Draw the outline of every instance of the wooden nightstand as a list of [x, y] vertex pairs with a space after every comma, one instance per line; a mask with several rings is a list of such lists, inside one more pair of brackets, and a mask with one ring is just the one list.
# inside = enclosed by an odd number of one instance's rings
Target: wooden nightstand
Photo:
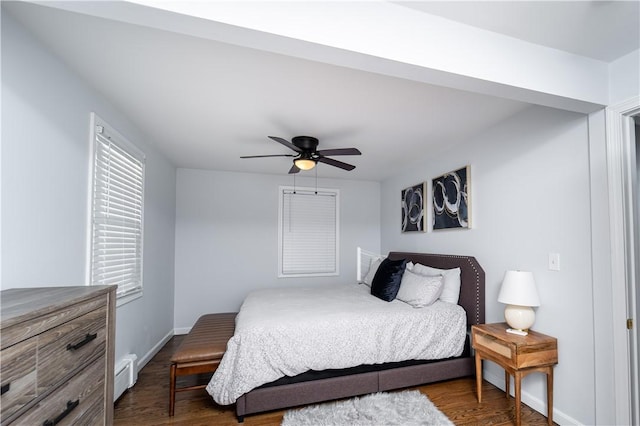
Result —
[[547, 390], [548, 424], [553, 425], [553, 366], [558, 363], [557, 344], [557, 339], [531, 330], [527, 336], [521, 336], [505, 332], [508, 327], [506, 323], [498, 323], [496, 324], [472, 325], [472, 339], [475, 357], [478, 402], [481, 402], [482, 358], [495, 362], [505, 370], [505, 379], [506, 397], [509, 398], [510, 376], [514, 376], [515, 384], [515, 406], [516, 424], [520, 426], [521, 400], [521, 379], [532, 372], [541, 372], [547, 375]]

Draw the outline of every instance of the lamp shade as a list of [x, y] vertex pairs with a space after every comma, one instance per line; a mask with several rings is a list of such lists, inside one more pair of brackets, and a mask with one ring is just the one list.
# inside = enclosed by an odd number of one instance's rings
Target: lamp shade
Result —
[[507, 271], [504, 277], [498, 298], [498, 302], [510, 305], [529, 306], [529, 307], [540, 306], [540, 302], [532, 272], [520, 271]]

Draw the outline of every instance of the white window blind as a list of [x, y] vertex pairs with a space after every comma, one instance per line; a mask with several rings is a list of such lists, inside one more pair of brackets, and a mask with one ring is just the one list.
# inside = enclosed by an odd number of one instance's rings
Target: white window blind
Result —
[[91, 285], [118, 285], [117, 297], [128, 296], [142, 291], [142, 255], [144, 164], [144, 155], [114, 132], [105, 130], [104, 126], [96, 125], [94, 131], [94, 154], [92, 204], [91, 269]]
[[280, 187], [280, 265], [279, 276], [332, 275], [338, 275], [338, 208], [339, 194], [337, 190], [313, 190], [297, 188], [294, 193], [293, 188]]

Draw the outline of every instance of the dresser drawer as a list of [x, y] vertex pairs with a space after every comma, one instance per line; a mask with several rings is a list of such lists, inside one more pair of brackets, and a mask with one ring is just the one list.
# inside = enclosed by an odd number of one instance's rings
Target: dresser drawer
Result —
[[106, 333], [106, 307], [102, 307], [43, 333], [38, 338], [38, 358], [37, 365], [38, 375], [37, 390], [38, 396], [42, 394], [91, 360], [103, 355], [105, 351]]
[[[57, 311], [39, 315], [25, 321], [25, 322], [3, 327], [2, 332], [1, 345], [2, 349], [51, 329], [68, 321], [86, 314], [106, 305], [108, 300], [106, 294], [92, 299], [82, 303], [73, 304]], [[44, 299], [51, 298], [51, 295], [45, 294]], [[37, 304], [36, 300], [33, 304]]]
[[36, 359], [37, 339], [35, 337], [0, 351], [0, 376], [2, 391], [0, 398], [1, 413], [0, 416], [0, 422], [2, 422], [11, 415], [33, 399], [36, 395]]
[[100, 424], [104, 422], [104, 400], [105, 384], [104, 380], [105, 358], [101, 357], [38, 403], [28, 412], [16, 420], [12, 425], [46, 425], [48, 420], [57, 425], [69, 425], [74, 424], [89, 425]]

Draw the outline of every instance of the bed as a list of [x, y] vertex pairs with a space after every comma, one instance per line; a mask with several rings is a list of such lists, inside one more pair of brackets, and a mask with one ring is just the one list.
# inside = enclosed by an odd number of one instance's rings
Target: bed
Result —
[[[404, 358], [396, 360], [391, 358], [383, 363], [366, 358], [364, 365], [351, 365], [348, 360], [334, 368], [325, 369], [320, 361], [335, 355], [331, 351], [322, 353], [325, 343], [313, 332], [308, 332], [309, 338], [319, 345], [318, 353], [323, 355], [308, 361], [298, 362], [295, 345], [280, 353], [274, 353], [280, 348], [287, 345], [287, 341], [274, 339], [273, 348], [264, 349], [272, 339], [260, 339], [261, 334], [272, 336], [285, 335], [285, 339], [293, 339], [290, 329], [279, 329], [278, 317], [282, 309], [278, 304], [278, 297], [272, 300], [273, 311], [259, 313], [265, 317], [255, 332], [258, 336], [253, 343], [251, 336], [243, 333], [242, 325], [250, 320], [255, 311], [245, 310], [245, 306], [265, 297], [267, 293], [254, 295], [253, 299], [248, 297], [236, 323], [241, 326], [229, 343], [221, 366], [206, 389], [218, 402], [224, 404], [235, 402], [238, 421], [242, 422], [245, 415], [382, 391], [397, 389], [466, 376], [474, 375], [474, 360], [471, 354], [468, 331], [471, 325], [484, 323], [484, 296], [485, 276], [483, 270], [474, 257], [466, 256], [398, 252], [390, 252], [387, 258], [396, 261], [405, 259], [414, 263], [441, 269], [460, 268], [460, 292], [457, 306], [437, 301], [437, 309], [457, 309], [458, 320], [455, 325], [446, 323], [438, 329], [462, 329], [463, 338], [449, 344], [455, 346], [455, 356], [447, 356], [450, 352], [430, 349], [430, 344], [416, 350], [413, 346], [421, 344], [423, 339], [414, 339], [412, 346], [397, 351], [405, 351], [419, 359]], [[246, 348], [251, 344], [260, 345], [260, 352], [267, 354], [251, 358], [243, 357], [241, 349]], [[328, 311], [321, 321], [342, 321], [344, 326], [351, 325], [351, 320], [333, 316], [333, 312]], [[349, 349], [345, 347], [333, 362], [339, 362], [342, 358], [351, 359]], [[241, 373], [224, 373], [244, 364], [252, 365], [250, 369], [237, 370]], [[276, 361], [287, 358], [288, 354], [292, 355], [272, 372], [270, 366]], [[402, 302], [397, 303], [391, 302], [386, 306], [400, 310]], [[359, 276], [363, 274], [359, 261], [358, 272]], [[381, 318], [385, 313], [376, 313], [375, 318]], [[360, 308], [353, 304], [352, 310], [357, 312]], [[235, 386], [228, 386], [228, 381], [232, 381]], [[346, 307], [351, 302], [345, 299]], [[402, 324], [409, 320], [402, 318]]]

